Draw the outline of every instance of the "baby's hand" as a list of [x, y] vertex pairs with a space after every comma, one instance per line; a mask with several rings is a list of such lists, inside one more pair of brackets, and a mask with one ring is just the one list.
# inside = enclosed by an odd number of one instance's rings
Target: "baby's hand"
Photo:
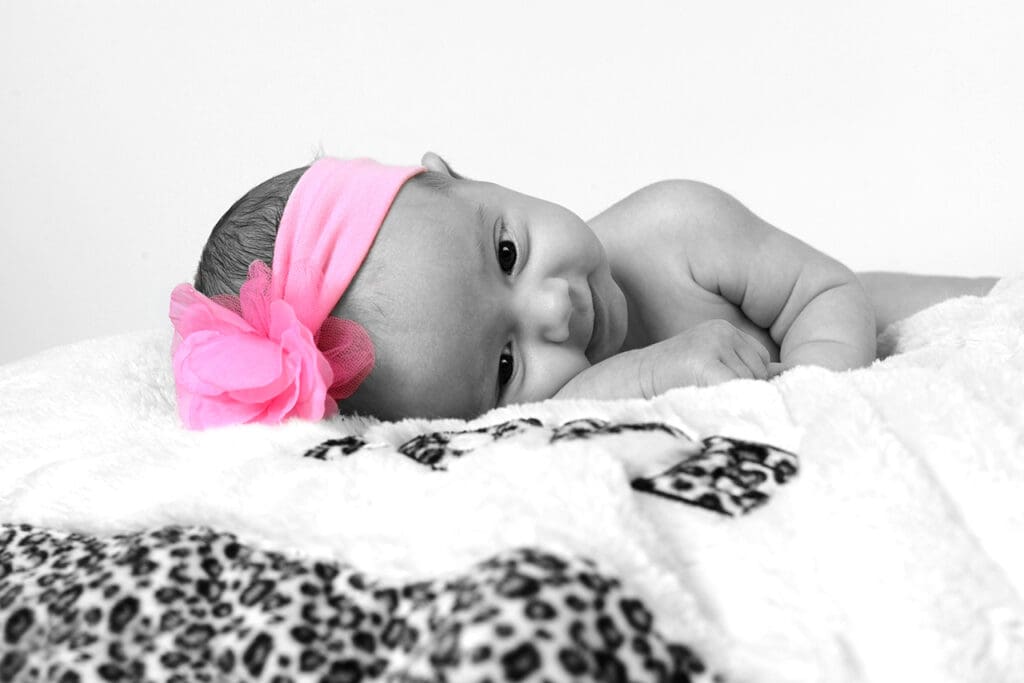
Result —
[[763, 344], [725, 320], [707, 321], [645, 349], [644, 360], [639, 369], [638, 379], [642, 396], [649, 398], [680, 386], [708, 386], [739, 378], [756, 379], [767, 379], [770, 354]]
[[770, 356], [766, 348], [751, 336], [724, 320], [711, 320], [696, 326], [663, 341], [644, 348], [621, 353], [585, 370], [571, 380], [556, 394], [556, 398], [585, 398], [606, 399], [636, 397], [650, 398], [673, 388], [692, 385], [707, 386], [738, 378], [767, 379]]

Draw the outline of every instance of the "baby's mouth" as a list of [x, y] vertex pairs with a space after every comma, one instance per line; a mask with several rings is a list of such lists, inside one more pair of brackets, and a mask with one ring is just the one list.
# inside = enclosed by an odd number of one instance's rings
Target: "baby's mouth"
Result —
[[592, 328], [589, 342], [584, 352], [586, 357], [592, 364], [597, 362], [596, 355], [596, 350], [603, 338], [604, 308], [603, 302], [600, 298], [596, 289], [588, 279], [587, 284], [591, 295], [592, 321]]

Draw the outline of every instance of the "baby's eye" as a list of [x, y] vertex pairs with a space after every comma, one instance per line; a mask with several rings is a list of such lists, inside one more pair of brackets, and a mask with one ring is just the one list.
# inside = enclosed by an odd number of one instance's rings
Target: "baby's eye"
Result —
[[512, 377], [514, 369], [514, 360], [511, 351], [510, 345], [506, 345], [499, 358], [498, 381], [499, 387], [504, 387]]
[[499, 265], [505, 274], [511, 274], [516, 263], [517, 255], [516, 245], [511, 240], [500, 240], [498, 244], [497, 255]]

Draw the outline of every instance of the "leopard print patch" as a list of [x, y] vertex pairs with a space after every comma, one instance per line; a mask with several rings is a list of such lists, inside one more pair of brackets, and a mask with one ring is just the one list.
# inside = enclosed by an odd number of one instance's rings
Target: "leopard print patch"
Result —
[[202, 528], [172, 527], [106, 538], [45, 530], [25, 525], [1, 525], [0, 530], [0, 681], [172, 681], [381, 681], [721, 681], [690, 647], [664, 639], [648, 607], [589, 560], [524, 547], [501, 553], [458, 574], [429, 581], [394, 583], [377, 581], [352, 567], [333, 562], [301, 561], [248, 546], [233, 535]]
[[631, 484], [634, 489], [677, 500], [729, 516], [738, 516], [766, 503], [776, 490], [797, 474], [798, 462], [794, 454], [764, 444], [715, 436], [703, 440], [701, 452], [686, 459], [654, 477], [634, 479]]
[[[795, 454], [771, 445], [719, 436], [712, 436], [696, 443], [680, 429], [660, 422], [616, 423], [595, 419], [580, 419], [549, 427], [536, 418], [525, 418], [474, 429], [426, 433], [414, 437], [397, 447], [400, 453], [436, 471], [444, 471], [451, 460], [500, 440], [542, 436], [545, 443], [587, 439], [598, 439], [632, 433], [660, 433], [679, 441], [680, 462], [654, 476], [634, 478], [630, 483], [635, 490], [667, 498], [729, 516], [743, 515], [768, 502], [773, 494], [799, 472], [799, 461]], [[357, 437], [328, 440], [306, 452], [303, 456], [329, 460], [353, 454], [368, 444]]]

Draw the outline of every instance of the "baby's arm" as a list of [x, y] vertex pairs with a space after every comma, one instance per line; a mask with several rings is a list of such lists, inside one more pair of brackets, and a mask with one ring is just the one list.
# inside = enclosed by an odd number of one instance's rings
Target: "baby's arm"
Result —
[[905, 318], [923, 309], [945, 300], [961, 296], [985, 296], [997, 282], [997, 277], [969, 277], [926, 275], [894, 272], [858, 272], [857, 276], [864, 287], [875, 311], [878, 333], [882, 332], [892, 323]]
[[857, 277], [843, 264], [760, 219], [731, 196], [713, 187], [693, 181], [668, 181], [646, 188], [653, 193], [651, 200], [660, 203], [659, 218], [677, 225], [688, 252], [688, 264], [694, 281], [707, 291], [719, 295], [738, 307], [753, 323], [766, 330], [779, 347], [782, 368], [808, 364], [839, 370], [869, 365], [875, 358], [875, 317], [869, 299]]
[[693, 385], [711, 385], [737, 378], [767, 379], [770, 354], [757, 340], [724, 320], [710, 320], [649, 346], [620, 353], [584, 370], [573, 378], [556, 394], [555, 398], [588, 398], [595, 399], [650, 398], [677, 387]]

